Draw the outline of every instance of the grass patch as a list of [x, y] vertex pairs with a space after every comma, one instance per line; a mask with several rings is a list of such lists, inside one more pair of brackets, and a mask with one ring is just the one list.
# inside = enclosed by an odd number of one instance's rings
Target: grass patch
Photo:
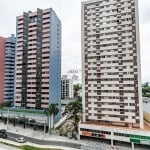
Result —
[[6, 145], [18, 148], [20, 148], [20, 146], [18, 146], [8, 143], [0, 141], [0, 143]]
[[9, 143], [3, 142], [0, 141], [1, 144], [3, 144], [13, 147], [15, 147], [21, 150], [63, 150], [63, 149], [49, 148], [41, 148], [27, 145], [21, 146], [17, 146]]
[[62, 150], [62, 149], [48, 148], [40, 148], [27, 145], [25, 145], [21, 147], [23, 150]]

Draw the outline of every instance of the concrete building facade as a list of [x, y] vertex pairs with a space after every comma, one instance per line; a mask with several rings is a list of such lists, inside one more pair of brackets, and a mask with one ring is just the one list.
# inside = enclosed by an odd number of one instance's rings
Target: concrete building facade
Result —
[[2, 103], [4, 99], [4, 79], [5, 65], [5, 38], [4, 37], [0, 37], [0, 103]]
[[74, 101], [74, 95], [73, 80], [72, 79], [68, 79], [70, 78], [66, 75], [63, 75], [61, 79], [61, 112], [63, 113], [65, 109], [66, 105], [70, 104], [69, 103]]
[[[17, 40], [16, 63], [16, 69], [15, 100], [15, 106], [18, 107], [29, 108], [42, 109], [47, 108], [50, 103], [59, 103], [59, 110], [61, 107], [61, 22], [51, 7], [50, 9], [46, 9], [42, 10], [38, 8], [36, 12], [29, 12], [17, 17]], [[60, 112], [58, 116], [60, 117]]]
[[[83, 98], [83, 119], [80, 125], [80, 136], [90, 136], [102, 138], [106, 138], [110, 135], [111, 139], [116, 139], [114, 135], [114, 131], [117, 132], [120, 130], [124, 133], [126, 132], [124, 128], [129, 128], [129, 133], [134, 129], [143, 129], [143, 115], [141, 81], [140, 49], [139, 40], [138, 0], [90, 0], [82, 3], [82, 56]], [[129, 136], [128, 134], [128, 141], [130, 141]]]
[[5, 74], [4, 89], [4, 101], [9, 101], [13, 102], [14, 100], [14, 84], [15, 80], [14, 82], [15, 68], [15, 49], [16, 39], [14, 35], [12, 34], [10, 37], [6, 38], [5, 51]]
[[137, 1], [132, 0], [128, 1], [108, 0], [103, 1], [101, 0], [96, 0], [92, 1], [84, 2], [82, 6], [82, 48], [83, 86], [84, 94], [83, 98], [84, 114], [84, 122], [97, 122], [101, 124], [122, 126], [131, 127], [143, 128], [143, 122], [141, 88], [140, 56], [139, 42], [139, 38]]
[[73, 80], [72, 79], [68, 79], [68, 77], [69, 76], [66, 75], [62, 76], [61, 81], [61, 99], [73, 99], [74, 97], [73, 84]]

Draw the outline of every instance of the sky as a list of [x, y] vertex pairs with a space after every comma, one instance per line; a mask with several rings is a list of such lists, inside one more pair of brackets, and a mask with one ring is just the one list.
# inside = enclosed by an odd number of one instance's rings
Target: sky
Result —
[[[0, 36], [7, 37], [11, 34], [16, 32], [16, 16], [22, 15], [23, 12], [33, 11], [34, 12], [38, 8], [44, 9], [47, 8], [52, 7], [58, 16], [61, 20], [62, 24], [62, 74], [67, 74], [68, 70], [77, 69], [81, 69], [81, 2], [84, 0], [1, 0], [0, 7]], [[150, 0], [138, 0], [139, 2], [140, 34], [141, 56], [141, 63], [142, 81], [143, 83], [149, 81], [150, 83]]]

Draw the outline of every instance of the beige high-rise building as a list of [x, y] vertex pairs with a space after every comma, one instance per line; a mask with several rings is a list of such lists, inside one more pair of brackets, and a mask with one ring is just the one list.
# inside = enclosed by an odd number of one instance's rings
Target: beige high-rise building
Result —
[[139, 35], [138, 4], [138, 0], [90, 0], [82, 3], [82, 53], [83, 97], [83, 121], [80, 125], [80, 131], [82, 131], [94, 128], [93, 124], [97, 125], [122, 127], [133, 128], [143, 128], [143, 116], [141, 86], [141, 73], [140, 54]]
[[59, 103], [59, 110], [61, 106], [61, 22], [52, 8], [47, 9], [37, 9], [37, 11], [33, 12], [30, 11], [26, 13], [24, 11], [23, 15], [17, 17], [17, 39], [16, 62], [16, 74], [15, 95], [15, 107], [29, 108], [42, 109], [47, 108], [50, 103]]

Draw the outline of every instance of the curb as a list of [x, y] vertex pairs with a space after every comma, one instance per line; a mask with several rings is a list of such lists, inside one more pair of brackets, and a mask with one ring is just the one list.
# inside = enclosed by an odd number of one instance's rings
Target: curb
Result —
[[[9, 146], [14, 145], [14, 148], [16, 146], [20, 146], [27, 145], [36, 147], [41, 148], [53, 148], [65, 150], [79, 150], [77, 149], [68, 147], [60, 146], [46, 145], [41, 145], [29, 142], [23, 143], [19, 143], [5, 139], [1, 139], [0, 137], [0, 142], [4, 142], [1, 144], [6, 144], [4, 143], [9, 144], [11, 145]], [[20, 150], [19, 149], [19, 148], [16, 147], [16, 149]]]

